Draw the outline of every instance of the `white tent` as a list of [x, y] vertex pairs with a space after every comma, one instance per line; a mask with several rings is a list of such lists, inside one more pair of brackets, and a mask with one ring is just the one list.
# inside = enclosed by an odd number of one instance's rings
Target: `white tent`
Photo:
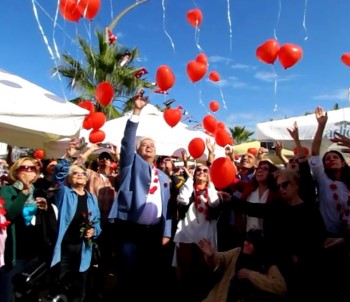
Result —
[[[317, 128], [317, 121], [314, 113], [309, 115], [301, 116], [266, 122], [257, 124], [255, 133], [256, 135], [256, 139], [263, 142], [267, 142], [282, 141], [284, 147], [290, 149], [294, 149], [294, 143], [287, 129], [293, 127], [295, 120], [297, 123], [299, 132], [299, 136], [303, 146], [308, 147], [311, 151], [311, 144]], [[339, 149], [336, 144], [333, 144], [330, 139], [334, 138], [334, 132], [338, 132], [349, 137], [350, 137], [350, 108], [344, 108], [342, 109], [327, 111], [328, 117], [327, 125], [324, 132], [324, 136], [322, 142], [321, 152], [324, 152], [328, 149]]]
[[[187, 151], [189, 142], [194, 138], [201, 137], [205, 143], [206, 138], [210, 138], [213, 143], [214, 139], [203, 132], [203, 131], [191, 129], [187, 124], [180, 122], [172, 128], [165, 121], [163, 117], [163, 112], [159, 111], [156, 107], [148, 103], [141, 112], [139, 125], [136, 134], [138, 138], [145, 137], [151, 137], [156, 143], [157, 155], [164, 155], [181, 157], [181, 150], [186, 149]], [[131, 117], [132, 111], [129, 111], [122, 117], [107, 121], [101, 129], [106, 133], [106, 137], [103, 143], [110, 143], [116, 145], [119, 149], [127, 120]], [[224, 156], [224, 148], [217, 146], [215, 151], [216, 157]], [[81, 134], [87, 142], [90, 131], [82, 129]], [[207, 157], [207, 149], [200, 159], [205, 160]]]
[[89, 112], [82, 108], [61, 98], [46, 90], [18, 76], [0, 70], [0, 142], [23, 147], [38, 148], [46, 148], [50, 143], [65, 137], [70, 137], [79, 136], [79, 132], [84, 118]]

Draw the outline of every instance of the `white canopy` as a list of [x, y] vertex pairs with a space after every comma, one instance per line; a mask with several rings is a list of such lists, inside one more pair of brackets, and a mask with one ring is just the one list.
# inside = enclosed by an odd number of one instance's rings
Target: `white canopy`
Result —
[[[262, 123], [258, 123], [256, 127], [256, 139], [263, 142], [272, 142], [277, 140], [283, 142], [283, 146], [289, 149], [293, 149], [295, 147], [292, 139], [287, 129], [293, 127], [295, 120], [297, 123], [299, 132], [299, 136], [303, 146], [308, 147], [311, 151], [311, 144], [317, 128], [317, 121], [314, 113], [309, 115], [301, 116], [278, 120]], [[334, 138], [334, 132], [338, 132], [349, 137], [350, 135], [350, 108], [344, 108], [342, 109], [327, 111], [328, 117], [327, 125], [324, 132], [324, 136], [322, 142], [321, 152], [324, 152], [328, 149], [339, 149], [336, 145], [331, 142], [330, 139]]]
[[0, 69], [0, 142], [23, 147], [40, 148], [45, 148], [49, 143], [65, 137], [70, 137], [79, 136], [79, 132], [84, 118], [89, 112], [82, 108], [61, 98], [46, 90], [18, 76], [6, 72]]
[[[199, 130], [192, 130], [187, 124], [180, 122], [172, 128], [165, 121], [163, 117], [163, 112], [159, 111], [156, 107], [148, 103], [141, 112], [139, 125], [136, 134], [138, 138], [145, 137], [151, 137], [156, 143], [157, 155], [166, 155], [170, 156], [181, 157], [181, 150], [184, 149], [188, 150], [188, 143], [194, 138], [201, 137], [205, 143], [206, 138], [210, 138], [213, 143], [214, 139], [203, 132]], [[101, 129], [106, 133], [106, 137], [103, 143], [110, 143], [118, 146], [119, 150], [126, 123], [132, 114], [131, 110], [122, 117], [107, 121]], [[215, 151], [216, 157], [225, 156], [224, 148], [217, 146]], [[87, 142], [90, 131], [82, 129], [81, 134]], [[200, 159], [204, 161], [207, 157], [207, 149]]]

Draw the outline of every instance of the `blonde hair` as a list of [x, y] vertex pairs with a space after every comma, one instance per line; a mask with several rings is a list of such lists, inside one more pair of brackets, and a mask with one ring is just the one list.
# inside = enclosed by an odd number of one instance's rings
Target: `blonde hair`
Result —
[[[18, 180], [17, 175], [17, 171], [20, 166], [22, 166], [25, 161], [31, 161], [36, 168], [37, 166], [37, 160], [31, 157], [22, 157], [18, 159], [11, 165], [11, 166], [8, 173], [9, 178], [13, 181], [14, 181]], [[39, 169], [36, 169], [36, 174], [39, 174]]]

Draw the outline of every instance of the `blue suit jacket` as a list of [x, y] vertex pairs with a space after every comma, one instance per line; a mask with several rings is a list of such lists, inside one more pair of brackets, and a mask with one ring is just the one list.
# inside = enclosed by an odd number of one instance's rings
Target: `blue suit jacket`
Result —
[[[117, 196], [112, 206], [109, 216], [110, 219], [116, 218], [129, 221], [136, 223], [143, 210], [151, 184], [151, 175], [152, 165], [147, 162], [135, 152], [136, 146], [136, 134], [138, 123], [128, 120], [125, 129], [123, 138], [121, 143], [120, 162], [120, 187]], [[172, 223], [171, 212], [168, 208], [169, 207], [168, 202], [170, 198], [170, 188], [169, 177], [159, 169], [158, 170], [159, 181], [161, 190], [162, 210], [163, 236], [171, 237], [171, 227]]]

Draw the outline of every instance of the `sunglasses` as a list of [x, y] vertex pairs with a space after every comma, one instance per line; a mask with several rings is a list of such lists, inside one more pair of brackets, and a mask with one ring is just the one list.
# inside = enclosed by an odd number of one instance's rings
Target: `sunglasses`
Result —
[[23, 165], [19, 166], [17, 170], [23, 172], [36, 172], [37, 170], [37, 166], [31, 165], [30, 166], [26, 165]]
[[87, 173], [85, 172], [79, 172], [76, 171], [72, 172], [72, 175], [75, 176], [87, 176]]
[[283, 182], [279, 184], [277, 184], [277, 188], [279, 189], [284, 188], [282, 189], [286, 189], [290, 183], [290, 181], [286, 181], [284, 182]]
[[202, 168], [197, 168], [196, 171], [197, 174], [199, 172], [208, 173], [209, 170], [207, 168], [201, 169]]

